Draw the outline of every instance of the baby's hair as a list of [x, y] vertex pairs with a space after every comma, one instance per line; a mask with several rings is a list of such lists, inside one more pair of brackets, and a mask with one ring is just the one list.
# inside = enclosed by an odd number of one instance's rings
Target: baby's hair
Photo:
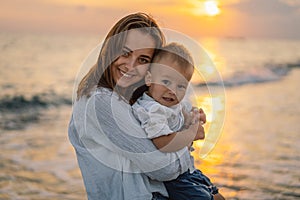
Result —
[[153, 59], [152, 63], [159, 63], [160, 60], [166, 58], [170, 58], [174, 61], [172, 62], [177, 62], [180, 66], [184, 67], [188, 67], [190, 66], [194, 68], [194, 62], [192, 57], [190, 53], [187, 49], [187, 48], [182, 45], [178, 43], [172, 42], [161, 48], [157, 53]]

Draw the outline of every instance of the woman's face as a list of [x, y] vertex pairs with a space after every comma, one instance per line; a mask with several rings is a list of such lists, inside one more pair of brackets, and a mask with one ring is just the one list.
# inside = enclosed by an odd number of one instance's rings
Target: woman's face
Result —
[[122, 55], [118, 57], [116, 61], [111, 65], [111, 69], [113, 78], [117, 85], [122, 88], [125, 88], [134, 84], [138, 82], [144, 78], [151, 62], [154, 51], [155, 46], [155, 42], [153, 38], [149, 35], [142, 32], [138, 30], [133, 29], [128, 32], [126, 40], [124, 46], [122, 50]]

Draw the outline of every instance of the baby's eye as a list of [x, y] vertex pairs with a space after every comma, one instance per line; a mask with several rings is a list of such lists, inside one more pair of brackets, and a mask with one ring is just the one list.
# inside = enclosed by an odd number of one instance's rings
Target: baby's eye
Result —
[[184, 90], [182, 89], [186, 89], [186, 86], [184, 85], [179, 85], [177, 86], [178, 88]]
[[170, 83], [170, 81], [168, 80], [162, 80], [161, 82], [165, 85], [169, 85]]

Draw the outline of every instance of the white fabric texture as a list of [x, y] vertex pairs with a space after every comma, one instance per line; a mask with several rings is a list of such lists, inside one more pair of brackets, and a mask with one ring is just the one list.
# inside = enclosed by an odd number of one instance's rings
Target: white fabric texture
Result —
[[69, 126], [69, 138], [76, 151], [78, 161], [82, 174], [87, 193], [89, 199], [152, 199], [152, 192], [158, 192], [163, 195], [168, 196], [166, 190], [162, 182], [174, 179], [187, 170], [191, 164], [191, 160], [187, 147], [175, 153], [163, 153], [157, 150], [151, 141], [147, 137], [145, 131], [141, 128], [139, 123], [132, 114], [131, 106], [120, 98], [117, 94], [108, 89], [102, 88], [96, 91], [88, 98], [83, 97], [74, 103], [73, 108], [73, 112]]
[[[140, 121], [141, 126], [145, 131], [149, 139], [157, 138], [164, 135], [168, 135], [178, 131], [182, 130], [184, 125], [184, 116], [182, 112], [184, 110], [189, 113], [192, 109], [192, 105], [187, 101], [182, 101], [178, 104], [171, 107], [167, 107], [161, 104], [156, 101], [145, 92], [132, 106], [133, 113], [135, 117]], [[189, 171], [192, 172], [195, 170], [194, 163], [194, 158], [190, 155], [190, 161], [188, 167]], [[191, 148], [192, 152], [194, 149], [192, 146]]]
[[135, 116], [140, 122], [142, 127], [146, 133], [148, 138], [152, 139], [163, 135], [167, 135], [174, 132], [179, 131], [183, 127], [184, 123], [184, 117], [182, 111], [182, 104], [178, 104], [171, 107], [167, 107], [162, 105], [145, 93], [144, 92], [143, 96], [138, 99], [132, 107], [133, 108], [133, 112]]

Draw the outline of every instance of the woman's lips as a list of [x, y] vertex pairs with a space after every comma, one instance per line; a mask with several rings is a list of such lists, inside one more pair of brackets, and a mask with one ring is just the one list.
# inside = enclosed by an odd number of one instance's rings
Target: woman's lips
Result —
[[120, 71], [121, 75], [126, 78], [130, 78], [134, 75], [127, 74], [122, 71]]
[[127, 78], [133, 78], [131, 77], [135, 76], [135, 74], [131, 74], [124, 71], [120, 69], [119, 69], [121, 76]]

